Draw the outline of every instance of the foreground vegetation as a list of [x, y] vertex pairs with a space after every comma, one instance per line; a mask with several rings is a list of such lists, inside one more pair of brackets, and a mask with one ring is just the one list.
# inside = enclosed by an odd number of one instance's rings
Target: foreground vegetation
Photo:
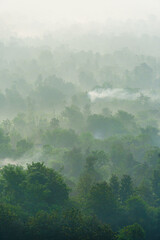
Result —
[[[3, 56], [0, 60], [0, 110], [1, 114], [0, 131], [0, 238], [7, 240], [12, 239], [75, 240], [144, 240], [158, 240], [160, 236], [160, 170], [159, 99], [160, 60], [157, 56], [138, 55], [128, 49], [124, 49], [108, 54], [71, 50], [66, 47], [54, 49], [42, 47], [27, 47], [24, 43], [16, 42], [0, 45], [0, 50]], [[110, 96], [102, 96], [105, 90], [109, 90]], [[121, 97], [116, 93], [121, 87]], [[151, 87], [153, 92], [148, 92]]]

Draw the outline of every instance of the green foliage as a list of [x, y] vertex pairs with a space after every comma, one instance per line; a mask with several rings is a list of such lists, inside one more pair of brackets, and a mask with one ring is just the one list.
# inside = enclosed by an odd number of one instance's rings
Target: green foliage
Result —
[[74, 106], [74, 105], [70, 107], [66, 107], [63, 113], [62, 112], [62, 116], [66, 118], [67, 119], [69, 123], [69, 127], [73, 128], [74, 129], [78, 130], [82, 128], [84, 123], [83, 124], [84, 119], [82, 118], [84, 118], [82, 113], [81, 113], [79, 108]]
[[[0, 109], [1, 113], [0, 132], [0, 239], [68, 240], [113, 240], [117, 239], [132, 240], [145, 239], [144, 234], [145, 230], [147, 240], [160, 240], [160, 166], [159, 101], [159, 72], [160, 60], [153, 52], [150, 57], [147, 52], [152, 50], [149, 46], [152, 41], [146, 41], [147, 45], [144, 44], [146, 37], [135, 39], [136, 45], [140, 40], [147, 53], [140, 55], [126, 48], [115, 52], [110, 49], [109, 53], [105, 54], [103, 45], [107, 46], [116, 45], [116, 41], [123, 42], [123, 37], [118, 37], [110, 44], [105, 45], [114, 39], [98, 35], [98, 39], [103, 42], [99, 45], [94, 35], [94, 51], [87, 51], [93, 46], [85, 46], [86, 51], [79, 51], [77, 41], [72, 41], [72, 46], [76, 51], [64, 45], [53, 49], [47, 46], [40, 47], [49, 43], [53, 47], [57, 45], [57, 41], [48, 36], [39, 47], [24, 44], [20, 40], [12, 39], [5, 44], [0, 43]], [[154, 39], [154, 50], [158, 49], [155, 43], [158, 39]], [[91, 43], [89, 36], [87, 34], [87, 41]], [[103, 54], [101, 54], [98, 45], [101, 49]], [[158, 51], [154, 51], [158, 57]], [[114, 232], [110, 228], [108, 224], [110, 224]], [[127, 41], [125, 35], [125, 46]], [[84, 44], [83, 40], [80, 45]]]
[[44, 202], [48, 204], [63, 204], [66, 199], [67, 201], [68, 197], [68, 190], [66, 185], [63, 181], [62, 177], [55, 171], [52, 169], [46, 168], [43, 163], [31, 163], [33, 164], [27, 166], [26, 177], [26, 189], [28, 196], [29, 199], [31, 199], [31, 202], [35, 202], [36, 203], [40, 202]]
[[158, 199], [160, 198], [160, 168], [159, 165], [157, 169], [153, 171], [152, 184], [153, 190], [155, 194]]
[[68, 195], [69, 191], [60, 174], [52, 169], [45, 167], [43, 163], [33, 163], [28, 165], [26, 170], [21, 167], [17, 166], [13, 166], [11, 165], [5, 166], [1, 172], [1, 196], [12, 204], [18, 203], [23, 206], [23, 204], [28, 208], [30, 205], [30, 211], [34, 211], [37, 209], [45, 208], [54, 205], [63, 205], [68, 199]]
[[123, 204], [132, 194], [133, 196], [133, 186], [131, 177], [128, 175], [123, 175], [122, 180], [121, 178], [120, 193], [120, 198]]
[[96, 168], [96, 164], [98, 160], [98, 159], [95, 153], [93, 151], [93, 153], [89, 155], [86, 159], [86, 163], [84, 167], [84, 169], [81, 175], [80, 176], [77, 188], [79, 195], [85, 197], [85, 198], [87, 197], [90, 190], [93, 184], [94, 184], [100, 180], [101, 180], [101, 176], [100, 175], [97, 171]]
[[24, 188], [23, 183], [25, 180], [26, 175], [25, 172], [22, 167], [18, 166], [10, 165], [6, 166], [1, 170], [1, 185], [2, 197], [5, 197], [8, 201], [12, 203], [21, 202], [24, 200]]
[[10, 140], [9, 136], [5, 135], [3, 129], [0, 129], [0, 158], [6, 158], [11, 156], [13, 152], [12, 148], [10, 144]]
[[120, 231], [118, 238], [118, 240], [144, 240], [145, 238], [145, 234], [143, 229], [139, 224], [135, 223], [135, 224], [125, 227]]
[[59, 120], [55, 118], [52, 118], [50, 122], [50, 127], [54, 129], [54, 128], [58, 128], [59, 126]]
[[16, 154], [15, 152], [16, 157], [21, 157], [22, 156], [28, 151], [33, 148], [33, 143], [24, 139], [23, 139], [19, 141], [18, 141], [16, 145]]
[[136, 222], [143, 225], [144, 227], [145, 223], [143, 222], [147, 221], [147, 216], [148, 212], [147, 205], [144, 200], [143, 200], [138, 196], [134, 196], [136, 197], [131, 197], [131, 198], [127, 200], [126, 206], [127, 206], [128, 215], [130, 219], [131, 222]]
[[52, 144], [56, 147], [66, 147], [70, 148], [77, 145], [78, 143], [78, 138], [74, 131], [70, 129], [71, 130], [63, 129], [54, 129], [56, 130], [47, 131], [44, 136], [43, 138], [43, 142], [46, 144]]
[[72, 176], [74, 177], [78, 177], [80, 174], [83, 168], [84, 164], [84, 158], [82, 153], [81, 150], [75, 147], [74, 148], [64, 153], [64, 160], [66, 164], [65, 163], [65, 167], [64, 172], [66, 172], [66, 175]]
[[5, 240], [5, 239], [9, 240], [16, 239], [18, 240], [22, 239], [23, 235], [23, 222], [21, 222], [19, 218], [16, 214], [11, 207], [5, 204], [0, 204], [0, 239]]
[[109, 183], [113, 193], [117, 200], [118, 198], [119, 200], [120, 187], [120, 183], [118, 177], [116, 175], [112, 175], [111, 179], [110, 177], [110, 182]]
[[94, 185], [93, 186], [90, 191], [89, 194], [88, 200], [89, 206], [94, 212], [101, 220], [105, 221], [115, 214], [116, 214], [116, 209], [117, 207], [116, 200], [111, 188], [110, 187], [106, 182], [102, 182]]
[[104, 239], [113, 240], [115, 239], [115, 235], [108, 225], [101, 224], [96, 218], [92, 217], [88, 217], [84, 215], [77, 209], [73, 209], [68, 210], [61, 213], [63, 214], [59, 214], [55, 212], [54, 212], [50, 214], [43, 212], [39, 212], [36, 216], [31, 218], [28, 224], [29, 232], [29, 237], [32, 239], [44, 239], [49, 240], [47, 239], [65, 240], [70, 239], [85, 240], [89, 240]]

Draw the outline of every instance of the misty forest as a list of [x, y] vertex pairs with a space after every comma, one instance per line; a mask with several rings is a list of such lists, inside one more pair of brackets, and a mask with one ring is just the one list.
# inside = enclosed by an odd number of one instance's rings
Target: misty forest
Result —
[[[64, 30], [36, 38], [14, 36], [6, 38], [0, 37], [0, 239], [5, 240], [112, 240], [160, 240], [160, 91], [160, 36], [142, 33], [128, 33], [124, 31], [116, 33], [105, 30], [101, 32], [94, 30], [83, 31], [79, 28], [74, 26], [71, 30]], [[137, 26], [145, 28], [145, 22], [138, 22]], [[152, 24], [157, 20], [152, 19]]]

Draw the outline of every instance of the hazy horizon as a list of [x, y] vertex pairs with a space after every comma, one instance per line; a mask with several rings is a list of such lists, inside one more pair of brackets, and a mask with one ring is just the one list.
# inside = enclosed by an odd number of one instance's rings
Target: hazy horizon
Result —
[[107, 26], [114, 26], [116, 31], [121, 26], [124, 32], [127, 28], [126, 25], [128, 26], [128, 30], [135, 25], [135, 22], [139, 22], [137, 26], [146, 23], [147, 27], [147, 33], [153, 30], [156, 34], [160, 20], [159, 15], [160, 1], [156, 0], [141, 1], [135, 0], [134, 2], [130, 0], [122, 0], [118, 1], [112, 0], [96, 0], [76, 1], [70, 0], [66, 1], [62, 0], [49, 0], [45, 1], [41, 0], [33, 0], [35, 1], [27, 0], [13, 0], [15, 1], [7, 0], [1, 0], [0, 7], [0, 23], [1, 35], [16, 35], [19, 37], [31, 37], [40, 36], [48, 32], [54, 32], [55, 30], [73, 27], [78, 25], [91, 29], [103, 27], [102, 29]]

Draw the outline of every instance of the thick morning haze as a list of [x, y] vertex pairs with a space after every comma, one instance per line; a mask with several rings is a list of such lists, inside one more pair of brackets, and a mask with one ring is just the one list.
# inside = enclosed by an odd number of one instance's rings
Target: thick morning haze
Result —
[[0, 240], [160, 240], [160, 14], [160, 0], [0, 0]]
[[80, 0], [44, 0], [1, 0], [0, 5], [0, 21], [11, 31], [17, 33], [21, 36], [34, 35], [41, 34], [42, 32], [51, 31], [61, 27], [67, 27], [73, 24], [81, 23], [82, 24], [95, 23], [99, 23], [104, 24], [108, 23], [108, 19], [111, 19], [113, 21], [126, 21], [127, 19], [134, 20], [143, 19], [147, 19], [152, 17], [159, 18], [159, 14], [160, 0], [155, 0], [151, 1], [151, 0], [144, 1], [144, 0], [139, 1], [137, 0], [134, 1], [130, 0]]

